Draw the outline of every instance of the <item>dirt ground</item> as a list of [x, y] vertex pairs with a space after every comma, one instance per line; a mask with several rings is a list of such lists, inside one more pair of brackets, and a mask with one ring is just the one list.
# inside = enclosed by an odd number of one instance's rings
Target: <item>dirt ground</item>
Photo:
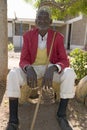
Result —
[[[58, 107], [59, 102], [56, 102], [52, 104], [40, 104], [34, 127], [34, 130], [60, 130], [58, 123], [56, 119], [56, 114]], [[75, 98], [71, 100], [70, 99], [67, 111], [67, 117], [73, 129], [74, 130], [87, 130], [87, 107], [84, 106], [84, 104], [82, 104], [76, 101], [76, 98]], [[32, 121], [36, 106], [37, 105], [29, 102], [27, 102], [23, 104], [19, 104], [19, 112], [20, 126], [20, 130], [30, 130], [30, 128]], [[5, 85], [0, 84], [0, 130], [5, 130], [5, 128], [7, 124], [9, 115], [8, 104], [8, 98], [6, 97], [5, 90]], [[10, 69], [14, 67], [18, 66], [19, 59], [20, 53], [15, 53], [12, 51], [8, 53], [8, 68]]]

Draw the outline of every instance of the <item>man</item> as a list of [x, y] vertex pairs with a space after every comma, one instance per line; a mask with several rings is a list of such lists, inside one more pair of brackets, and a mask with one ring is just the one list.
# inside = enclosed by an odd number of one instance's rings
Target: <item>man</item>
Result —
[[18, 126], [19, 122], [18, 117], [18, 99], [20, 96], [20, 86], [21, 86], [27, 82], [27, 84], [31, 87], [35, 87], [39, 84], [37, 84], [37, 79], [42, 78], [42, 86], [48, 86], [48, 88], [52, 87], [52, 83], [53, 81], [62, 83], [60, 85], [60, 102], [57, 114], [57, 119], [62, 130], [72, 130], [66, 118], [66, 110], [68, 103], [69, 99], [74, 97], [75, 93], [74, 88], [74, 82], [76, 75], [73, 70], [74, 69], [69, 68], [69, 61], [67, 57], [66, 52], [64, 48], [64, 41], [63, 43], [64, 37], [58, 32], [56, 32], [56, 36], [55, 36], [53, 45], [49, 61], [49, 64], [47, 70], [45, 71], [46, 68], [47, 58], [49, 54], [51, 46], [52, 40], [53, 40], [54, 32], [50, 27], [51, 23], [52, 23], [51, 16], [49, 9], [46, 7], [41, 7], [38, 11], [36, 17], [36, 28], [27, 32], [23, 35], [23, 45], [19, 64], [20, 68], [16, 68], [10, 71], [7, 78], [7, 95], [9, 98], [9, 122], [6, 130], [18, 130]]

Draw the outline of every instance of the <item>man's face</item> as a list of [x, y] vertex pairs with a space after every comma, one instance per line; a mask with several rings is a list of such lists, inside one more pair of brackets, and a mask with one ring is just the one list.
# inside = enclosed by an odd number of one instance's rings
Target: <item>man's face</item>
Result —
[[52, 20], [51, 20], [48, 12], [42, 11], [40, 12], [39, 12], [36, 19], [36, 23], [37, 27], [41, 30], [47, 30], [52, 22]]

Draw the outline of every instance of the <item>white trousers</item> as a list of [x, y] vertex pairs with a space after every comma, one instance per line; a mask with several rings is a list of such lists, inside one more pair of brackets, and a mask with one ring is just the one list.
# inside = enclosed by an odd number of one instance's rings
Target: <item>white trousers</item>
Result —
[[[74, 80], [75, 82], [76, 75], [73, 69], [71, 68], [66, 68], [61, 72], [63, 73], [59, 74], [56, 71], [54, 74], [53, 81], [59, 83], [60, 83], [60, 98], [73, 98], [75, 95]], [[27, 80], [26, 82], [26, 75], [22, 70], [21, 68], [14, 68], [8, 73], [7, 80], [7, 85], [6, 92], [8, 97], [11, 97], [20, 98], [21, 93], [20, 88], [20, 86], [24, 86], [22, 85], [26, 84]], [[33, 66], [37, 74], [37, 78], [39, 79], [39, 78], [43, 77], [45, 71], [45, 67], [47, 66]]]

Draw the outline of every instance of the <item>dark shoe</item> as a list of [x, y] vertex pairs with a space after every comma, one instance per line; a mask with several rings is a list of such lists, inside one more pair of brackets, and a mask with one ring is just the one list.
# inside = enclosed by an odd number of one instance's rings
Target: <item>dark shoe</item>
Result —
[[12, 123], [8, 123], [8, 125], [6, 129], [7, 130], [19, 130], [19, 125], [17, 124]]
[[61, 129], [62, 130], [73, 130], [69, 124], [66, 118], [64, 117], [58, 117], [57, 115], [57, 118], [59, 125]]

